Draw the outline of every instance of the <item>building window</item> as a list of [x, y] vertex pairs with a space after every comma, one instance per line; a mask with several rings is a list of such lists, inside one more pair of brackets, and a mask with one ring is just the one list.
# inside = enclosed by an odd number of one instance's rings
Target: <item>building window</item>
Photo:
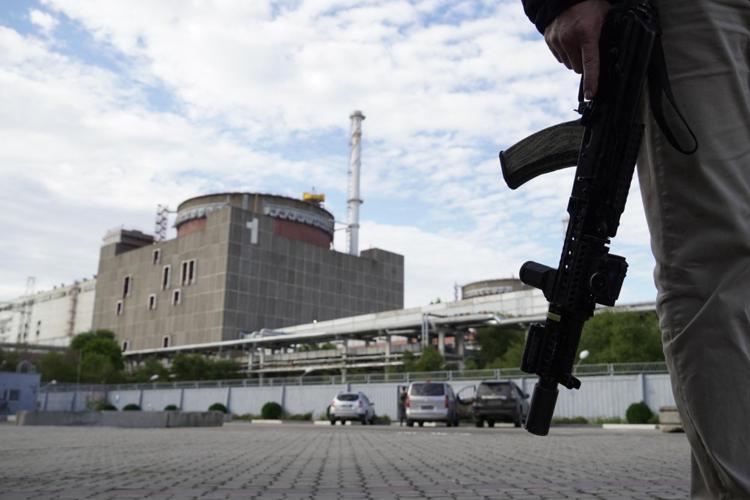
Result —
[[154, 249], [153, 252], [153, 264], [156, 265], [160, 263], [161, 251], [161, 249]]
[[122, 351], [124, 352], [128, 350], [129, 346], [129, 342], [126, 340], [122, 342]]
[[194, 259], [189, 261], [188, 270], [188, 284], [192, 284], [196, 281], [197, 273], [196, 266], [196, 262]]
[[41, 325], [42, 323], [40, 319], [37, 323], [36, 334], [36, 336], [39, 336], [41, 332]]
[[116, 302], [116, 306], [115, 311], [118, 316], [123, 314], [123, 308], [124, 310], [123, 304], [124, 303], [120, 300]]
[[18, 401], [20, 398], [20, 390], [16, 389], [10, 389], [9, 391], [9, 395], [8, 400], [11, 401]]
[[167, 265], [163, 267], [162, 276], [162, 290], [165, 290], [169, 288], [171, 284], [171, 266]]
[[132, 292], [132, 277], [129, 275], [124, 277], [123, 282], [123, 295], [121, 296], [126, 297], [131, 296]]
[[165, 348], [169, 347], [170, 343], [170, 337], [168, 336], [164, 336], [162, 340], [162, 347]]
[[181, 264], [181, 269], [180, 282], [182, 286], [187, 286], [191, 284], [195, 283], [197, 276], [197, 268], [196, 261], [197, 260], [193, 259], [188, 261], [183, 261]]
[[150, 310], [154, 310], [156, 309], [157, 299], [155, 294], [150, 294], [148, 298], [148, 309]]
[[180, 277], [180, 284], [184, 287], [187, 283], [187, 274], [188, 262], [184, 260], [181, 264]]
[[172, 303], [173, 305], [177, 305], [181, 304], [181, 290], [177, 289], [173, 291], [172, 299]]

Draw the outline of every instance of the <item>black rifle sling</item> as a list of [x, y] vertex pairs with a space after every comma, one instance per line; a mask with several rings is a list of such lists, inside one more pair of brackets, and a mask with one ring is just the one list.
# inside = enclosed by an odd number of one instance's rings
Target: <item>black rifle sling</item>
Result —
[[[655, 41], [648, 69], [648, 80], [650, 107], [655, 120], [668, 142], [679, 152], [688, 155], [694, 153], [698, 147], [698, 140], [678, 107], [670, 84], [660, 34]], [[666, 97], [667, 102], [679, 119], [692, 140], [692, 146], [688, 148], [682, 146], [670, 126], [664, 114], [662, 96]]]

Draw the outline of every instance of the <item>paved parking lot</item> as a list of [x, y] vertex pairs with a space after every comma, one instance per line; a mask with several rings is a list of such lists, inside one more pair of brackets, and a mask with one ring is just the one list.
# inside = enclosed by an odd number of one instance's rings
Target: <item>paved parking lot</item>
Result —
[[689, 448], [684, 434], [664, 434], [652, 431], [612, 431], [595, 428], [553, 428], [551, 437], [539, 438], [513, 428], [477, 429], [470, 427], [408, 428], [371, 426], [272, 425], [232, 423], [220, 428], [192, 429], [128, 429], [64, 427], [18, 427], [8, 424], [0, 424], [0, 499], [118, 499], [141, 498], [170, 499], [382, 499], [405, 498], [451, 499], [656, 498], [687, 498], [689, 485]]

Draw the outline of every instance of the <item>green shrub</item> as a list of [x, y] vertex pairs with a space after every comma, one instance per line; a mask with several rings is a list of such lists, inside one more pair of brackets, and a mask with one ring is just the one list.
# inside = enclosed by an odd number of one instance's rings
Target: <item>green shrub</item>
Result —
[[119, 409], [110, 403], [106, 400], [99, 400], [91, 402], [87, 406], [88, 409], [95, 411], [116, 411]]
[[283, 411], [282, 406], [275, 402], [268, 402], [264, 404], [261, 410], [261, 415], [263, 419], [268, 419], [273, 420], [280, 419], [282, 415]]
[[287, 416], [286, 419], [290, 420], [299, 421], [312, 421], [312, 414], [313, 413], [309, 412], [308, 413], [300, 414], [292, 414]]
[[179, 409], [176, 405], [172, 404], [168, 405], [164, 408], [164, 411], [179, 411]]
[[649, 419], [648, 423], [651, 424], [656, 424], [658, 425], [660, 423], [658, 414], [653, 414], [653, 416]]
[[213, 404], [208, 408], [208, 411], [214, 411], [221, 412], [227, 415], [228, 411], [228, 410], [224, 404], [218, 402]]
[[606, 424], [619, 424], [623, 423], [623, 419], [620, 417], [598, 417], [593, 420], [594, 425], [595, 424], [601, 425]]
[[553, 424], [582, 424], [584, 425], [589, 423], [588, 419], [584, 417], [580, 416], [573, 417], [555, 417], [551, 420]]
[[653, 416], [652, 412], [646, 403], [642, 401], [638, 403], [634, 403], [629, 406], [626, 411], [626, 419], [628, 423], [635, 424], [641, 424], [648, 423]]
[[141, 409], [139, 405], [132, 403], [125, 405], [122, 410], [125, 411], [141, 411]]
[[380, 415], [375, 417], [375, 424], [380, 425], [389, 425], [391, 424], [391, 420], [389, 416], [387, 415]]

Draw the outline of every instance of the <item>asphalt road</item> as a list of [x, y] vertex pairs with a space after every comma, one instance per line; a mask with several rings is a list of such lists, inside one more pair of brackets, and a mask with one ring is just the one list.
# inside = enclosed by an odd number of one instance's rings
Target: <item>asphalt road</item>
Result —
[[17, 427], [11, 424], [0, 424], [0, 499], [120, 499], [143, 498], [166, 499], [374, 499], [415, 498], [471, 500], [476, 499], [524, 499], [589, 498], [616, 499], [687, 498], [689, 490], [689, 448], [684, 434], [665, 434], [655, 431], [615, 431], [592, 428], [555, 427], [547, 438], [534, 437], [519, 429], [502, 427], [493, 429], [430, 427], [338, 426], [301, 424], [268, 425], [237, 422], [218, 428], [190, 429], [124, 429], [93, 427]]

